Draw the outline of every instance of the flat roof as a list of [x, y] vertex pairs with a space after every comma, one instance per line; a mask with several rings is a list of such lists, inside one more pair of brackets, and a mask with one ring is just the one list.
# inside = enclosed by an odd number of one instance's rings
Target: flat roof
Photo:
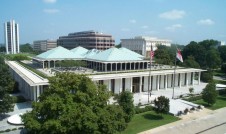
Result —
[[[101, 80], [112, 79], [125, 78], [138, 77], [145, 76], [149, 76], [149, 71], [145, 71], [141, 72], [134, 72], [122, 73], [106, 74], [102, 73], [104, 74], [92, 75], [87, 76], [93, 80]], [[151, 72], [151, 76], [162, 75], [170, 74], [174, 74], [174, 69], [171, 69], [167, 70], [152, 70]], [[179, 73], [184, 73], [195, 72], [199, 72], [206, 71], [206, 70], [191, 68], [185, 68], [181, 69], [176, 69], [176, 74]]]
[[47, 85], [49, 84], [48, 81], [49, 83], [48, 79], [43, 78], [30, 70], [24, 67], [15, 61], [7, 61], [6, 63], [20, 76], [31, 86], [43, 85]]

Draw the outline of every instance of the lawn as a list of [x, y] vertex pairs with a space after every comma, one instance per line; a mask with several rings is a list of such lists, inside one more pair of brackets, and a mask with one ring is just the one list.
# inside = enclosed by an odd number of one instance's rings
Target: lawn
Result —
[[128, 126], [126, 130], [121, 133], [124, 134], [136, 134], [136, 133], [151, 129], [156, 127], [164, 125], [178, 120], [180, 119], [171, 115], [162, 114], [164, 115], [162, 117], [154, 112], [155, 111], [148, 111], [150, 112], [140, 113], [142, 114], [137, 114], [133, 117], [132, 121], [128, 124]]
[[209, 109], [214, 110], [221, 108], [226, 107], [226, 95], [219, 95], [217, 98], [216, 103], [214, 105], [210, 106], [205, 102], [201, 99], [196, 101], [192, 101], [197, 104], [202, 105]]

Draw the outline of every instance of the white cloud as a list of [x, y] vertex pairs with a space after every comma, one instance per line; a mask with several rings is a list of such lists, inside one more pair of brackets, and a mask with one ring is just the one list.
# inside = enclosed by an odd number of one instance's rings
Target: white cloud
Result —
[[129, 19], [129, 22], [135, 24], [136, 22], [136, 20], [135, 19], [131, 19], [130, 21]]
[[43, 0], [43, 2], [48, 3], [56, 3], [56, 0]]
[[44, 9], [43, 12], [50, 14], [54, 14], [59, 12], [59, 10], [57, 9]]
[[209, 19], [205, 19], [197, 21], [197, 24], [204, 25], [213, 25], [215, 22], [213, 20]]
[[166, 30], [171, 31], [175, 31], [177, 29], [182, 28], [182, 25], [180, 24], [175, 24], [170, 26], [165, 28]]
[[121, 31], [126, 32], [131, 30], [127, 28], [122, 28]]
[[161, 18], [168, 19], [172, 20], [179, 19], [183, 18], [185, 16], [186, 12], [182, 10], [174, 10], [166, 12], [160, 14], [159, 17]]
[[145, 25], [140, 28], [145, 29], [149, 28], [149, 26]]

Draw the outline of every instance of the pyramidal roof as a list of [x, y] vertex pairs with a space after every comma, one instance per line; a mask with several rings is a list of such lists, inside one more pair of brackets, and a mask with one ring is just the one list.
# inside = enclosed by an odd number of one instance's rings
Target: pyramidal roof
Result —
[[74, 58], [72, 59], [78, 58], [82, 58], [82, 56], [76, 55], [72, 52], [65, 48], [60, 46], [59, 46], [55, 48], [45, 52], [35, 57], [46, 59], [70, 59]]
[[139, 57], [139, 58], [143, 58], [144, 56], [137, 53], [124, 47], [122, 47], [118, 49], [121, 50], [129, 55], [133, 55]]
[[91, 58], [95, 55], [101, 52], [101, 51], [96, 49], [92, 49], [90, 50], [89, 50], [84, 54], [85, 58]]
[[87, 49], [80, 46], [79, 46], [75, 48], [70, 50], [72, 52], [76, 54], [81, 55], [85, 54], [88, 50]]
[[132, 54], [128, 54], [128, 51], [126, 54], [124, 51], [117, 48], [112, 48], [108, 49], [97, 54], [89, 58], [91, 59], [101, 61], [133, 61], [142, 60], [141, 58], [137, 57], [137, 55], [130, 53]]

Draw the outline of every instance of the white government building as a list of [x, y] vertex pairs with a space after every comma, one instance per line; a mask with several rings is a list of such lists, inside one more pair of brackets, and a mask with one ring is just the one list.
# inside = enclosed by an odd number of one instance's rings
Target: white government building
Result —
[[152, 44], [153, 50], [155, 50], [158, 48], [155, 46], [160, 45], [171, 46], [171, 42], [172, 42], [171, 40], [163, 39], [159, 39], [154, 37], [142, 36], [136, 36], [136, 37], [129, 39], [121, 39], [121, 46], [129, 49], [142, 55], [146, 57], [150, 57], [149, 52], [150, 54], [151, 46]]
[[[143, 60], [144, 56], [138, 54], [128, 49], [124, 48], [112, 48], [102, 51], [94, 49], [90, 50], [80, 47], [69, 50], [59, 46], [59, 47], [53, 49], [43, 53], [33, 58], [33, 66], [38, 66], [36, 67], [41, 68], [47, 72], [52, 75], [56, 72], [61, 72], [68, 71], [76, 73], [80, 73], [85, 74], [95, 82], [101, 84], [105, 84], [108, 90], [116, 94], [127, 90], [134, 93], [144, 92], [148, 92], [148, 86], [150, 66], [148, 60]], [[8, 64], [15, 80], [19, 82], [19, 88], [29, 100], [37, 101], [39, 96], [48, 86], [48, 80], [41, 77], [14, 61], [7, 61]], [[165, 65], [160, 65], [154, 64], [151, 71], [150, 90], [166, 90], [173, 87], [174, 67], [169, 66]], [[200, 75], [203, 70], [199, 69], [177, 67], [175, 78], [175, 87], [184, 87], [191, 86], [195, 84], [200, 84]], [[67, 68], [57, 67], [56, 63], [65, 60], [80, 60], [84, 61], [88, 65], [84, 68], [80, 67]], [[197, 77], [197, 82], [193, 80]]]

